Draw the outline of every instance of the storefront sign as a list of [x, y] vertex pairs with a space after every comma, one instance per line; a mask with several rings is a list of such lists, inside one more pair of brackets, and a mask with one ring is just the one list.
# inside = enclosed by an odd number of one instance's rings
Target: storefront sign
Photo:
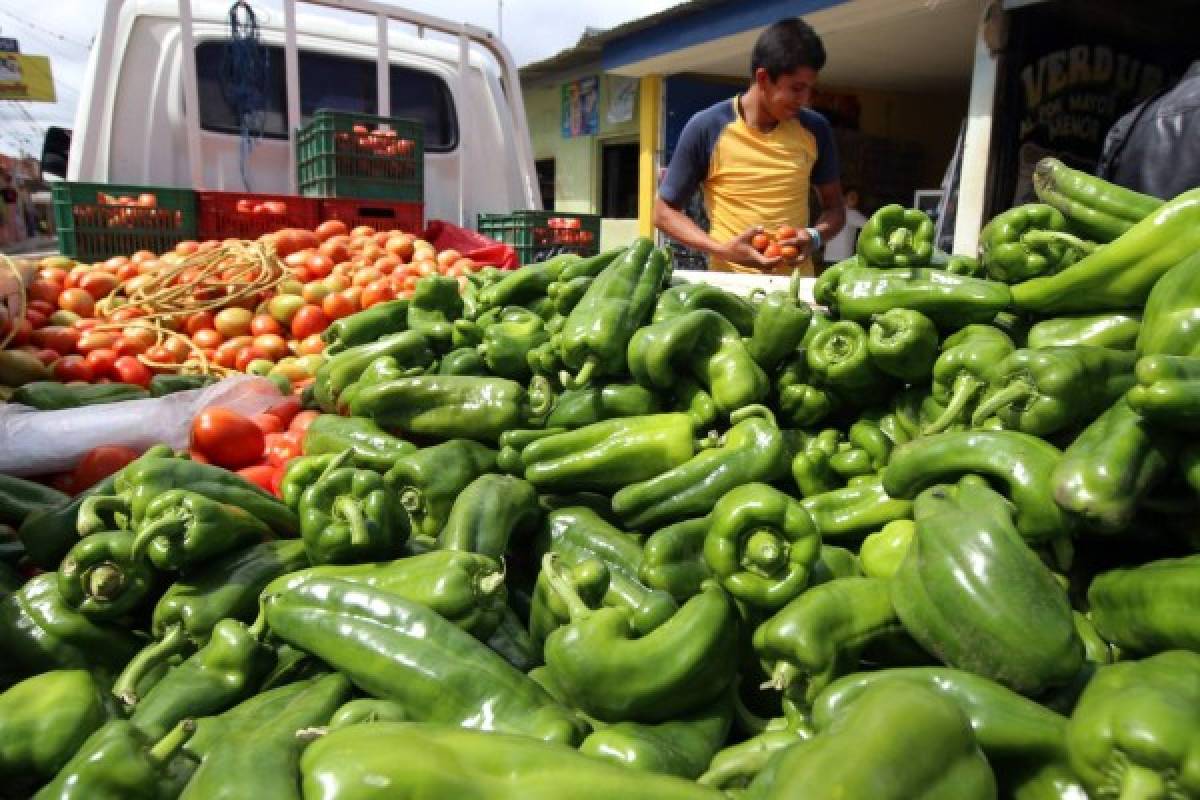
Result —
[[13, 52], [0, 52], [0, 100], [14, 100], [56, 103], [56, 97], [49, 59], [43, 56], [25, 55]]
[[607, 124], [614, 125], [629, 122], [634, 118], [634, 109], [637, 95], [638, 79], [633, 77], [617, 76], [610, 76], [608, 84], [609, 93], [606, 115]]
[[598, 132], [599, 81], [596, 75], [562, 84], [562, 117], [561, 121], [563, 138], [594, 135]]
[[19, 52], [19, 43], [17, 39], [8, 37], [0, 37], [0, 52], [11, 52], [15, 53]]

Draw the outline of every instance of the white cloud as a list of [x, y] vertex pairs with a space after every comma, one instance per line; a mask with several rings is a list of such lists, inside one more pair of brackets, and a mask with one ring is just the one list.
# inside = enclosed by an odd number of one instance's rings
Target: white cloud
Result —
[[[71, 127], [83, 80], [89, 46], [99, 26], [105, 0], [56, 0], [36, 4], [25, 0], [0, 0], [0, 36], [19, 38], [23, 52], [50, 56], [59, 100], [57, 104], [23, 103], [20, 108], [8, 103], [0, 104], [0, 152], [15, 153], [21, 146], [40, 154], [41, 135], [36, 129], [51, 125]], [[503, 38], [518, 66], [541, 60], [575, 44], [587, 27], [607, 28], [675, 6], [681, 0], [599, 0], [571, 3], [560, 0], [503, 0]], [[499, 0], [408, 0], [394, 5], [456, 21], [462, 21], [497, 31]], [[255, 9], [277, 10], [282, 8], [279, 0], [250, 0]], [[300, 3], [301, 13], [310, 11], [316, 7]]]

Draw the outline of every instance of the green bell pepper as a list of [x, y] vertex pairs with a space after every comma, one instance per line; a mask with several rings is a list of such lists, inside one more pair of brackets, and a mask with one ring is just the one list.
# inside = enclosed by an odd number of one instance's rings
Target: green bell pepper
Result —
[[649, 587], [667, 592], [678, 601], [684, 601], [699, 592], [704, 582], [712, 578], [713, 574], [704, 558], [704, 545], [710, 522], [709, 517], [702, 517], [671, 524], [653, 533], [646, 539], [638, 577]]
[[[569, 281], [579, 277], [597, 277], [611, 264], [627, 252], [628, 248], [618, 247], [601, 252], [596, 255], [577, 260], [564, 261], [557, 269], [557, 282]], [[547, 288], [547, 293], [551, 293], [553, 284]]]
[[567, 567], [577, 567], [589, 559], [596, 559], [603, 563], [609, 574], [603, 582], [595, 575], [589, 577], [589, 586], [603, 585], [603, 600], [606, 605], [624, 608], [630, 612], [633, 626], [638, 633], [645, 634], [655, 629], [674, 614], [678, 608], [670, 594], [644, 586], [639, 577], [643, 556], [640, 539], [615, 528], [589, 508], [578, 506], [558, 509], [547, 514], [543, 528], [535, 543], [535, 552], [541, 557], [552, 551]]
[[417, 281], [408, 310], [407, 319], [409, 328], [424, 335], [435, 348], [445, 352], [449, 350], [455, 321], [463, 317], [464, 305], [458, 281], [454, 278], [436, 274], [424, 276]]
[[485, 376], [489, 374], [487, 365], [478, 350], [478, 346], [466, 346], [451, 351], [439, 360], [436, 375], [462, 375]]
[[858, 323], [851, 320], [839, 320], [815, 334], [806, 350], [807, 365], [815, 383], [828, 387], [847, 400], [869, 402], [878, 398], [879, 391], [886, 387], [889, 378], [877, 367], [870, 354], [868, 333]]
[[527, 356], [528, 352], [548, 341], [549, 337], [543, 319], [533, 312], [521, 307], [511, 307], [503, 310], [496, 321], [484, 329], [482, 340], [477, 349], [491, 373], [498, 376], [519, 381], [527, 380], [532, 376]]
[[293, 588], [311, 578], [331, 578], [395, 594], [422, 605], [480, 640], [489, 637], [500, 623], [507, 598], [503, 569], [500, 560], [483, 554], [449, 550], [433, 550], [426, 553], [379, 563], [316, 566], [287, 573], [268, 584], [263, 591], [268, 594]]
[[946, 663], [993, 679], [1020, 692], [1033, 694], [1071, 681], [1083, 666], [1083, 646], [1076, 632], [1066, 593], [1037, 555], [1024, 543], [1012, 521], [1012, 506], [977, 476], [966, 476], [954, 486], [940, 485], [919, 494], [914, 505], [916, 532], [905, 557], [891, 581], [891, 600], [906, 630], [927, 650]]
[[661, 390], [669, 389], [678, 383], [681, 372], [693, 378], [710, 393], [719, 412], [726, 414], [764, 399], [770, 387], [767, 376], [756, 362], [731, 323], [718, 313], [707, 309], [698, 309], [637, 329], [628, 343], [628, 367], [635, 380], [644, 386]]
[[231, 800], [249, 795], [262, 800], [283, 800], [297, 797], [298, 763], [308, 740], [298, 732], [327, 724], [334, 712], [345, 703], [351, 692], [350, 682], [342, 674], [332, 673], [319, 678], [274, 714], [260, 714], [254, 727], [240, 727], [232, 731], [209, 750], [179, 798], [185, 800]]
[[113, 684], [113, 693], [131, 706], [138, 702], [138, 686], [160, 665], [177, 655], [185, 655], [208, 642], [216, 625], [226, 618], [248, 622], [254, 619], [258, 609], [258, 596], [267, 584], [279, 576], [309, 566], [303, 543], [297, 540], [280, 540], [256, 545], [215, 559], [170, 586], [159, 599], [152, 614], [150, 631], [154, 639], [124, 664], [124, 669]]
[[716, 311], [736, 328], [740, 335], [751, 336], [753, 331], [758, 311], [752, 303], [741, 297], [707, 283], [699, 282], [677, 285], [664, 289], [658, 298], [651, 320], [652, 325], [700, 309]]
[[321, 336], [326, 345], [324, 352], [326, 356], [334, 356], [352, 347], [377, 341], [387, 335], [403, 331], [408, 328], [408, 310], [411, 301], [407, 298], [400, 298], [377, 304], [349, 316], [335, 320], [323, 331]]
[[1143, 314], [1139, 311], [1115, 311], [1106, 313], [1060, 317], [1041, 321], [1030, 327], [1026, 337], [1026, 347], [1033, 349], [1087, 345], [1119, 350], [1134, 350], [1142, 328]]
[[886, 311], [871, 322], [868, 338], [868, 350], [870, 359], [879, 370], [910, 384], [928, 379], [938, 356], [938, 333], [932, 321], [918, 311], [897, 308]]
[[358, 698], [346, 702], [333, 714], [327, 727], [330, 732], [348, 726], [378, 722], [401, 722], [410, 720], [409, 714], [398, 703], [372, 698]]
[[472, 481], [455, 500], [445, 526], [438, 535], [438, 546], [445, 550], [474, 552], [500, 559], [508, 552], [512, 536], [518, 533], [527, 534], [539, 527], [542, 515], [535, 488], [525, 480], [507, 475], [486, 474]]
[[683, 413], [660, 414], [612, 419], [534, 441], [525, 448], [521, 456], [526, 468], [524, 477], [541, 491], [558, 489], [610, 491], [655, 477], [686, 462], [694, 456], [697, 448], [691, 417]]
[[1070, 767], [1094, 797], [1143, 798], [1194, 797], [1200, 795], [1200, 757], [1195, 722], [1200, 706], [1200, 654], [1176, 649], [1139, 661], [1100, 666], [1079, 699], [1067, 725], [1066, 745]]
[[609, 384], [602, 387], [566, 390], [559, 395], [554, 407], [547, 416], [544, 423], [546, 428], [556, 428], [573, 429], [619, 417], [649, 415], [661, 411], [659, 396], [638, 384]]
[[1131, 654], [1150, 655], [1167, 650], [1181, 649], [1194, 650], [1200, 645], [1200, 629], [1191, 613], [1187, 612], [1200, 589], [1200, 557], [1193, 556], [1155, 561], [1135, 567], [1111, 570], [1096, 576], [1088, 588], [1088, 602], [1092, 619], [1097, 631], [1104, 639]]
[[831, 305], [842, 318], [867, 323], [873, 317], [894, 308], [904, 308], [919, 311], [930, 319], [941, 329], [956, 329], [972, 323], [986, 323], [1013, 305], [1013, 292], [1006, 284], [958, 275], [934, 268], [874, 269], [852, 263], [828, 279], [825, 291], [831, 298]]
[[13, 476], [0, 474], [0, 523], [20, 527], [27, 518], [35, 514], [47, 514], [70, 504], [71, 498], [62, 492], [45, 485]]
[[167, 735], [155, 741], [145, 736], [129, 720], [115, 719], [105, 724], [89, 736], [51, 782], [34, 795], [35, 800], [167, 800], [178, 797], [191, 775], [188, 759], [179, 752], [191, 732], [191, 721], [180, 723]]
[[395, 359], [398, 365], [426, 368], [434, 363], [435, 356], [428, 339], [421, 333], [414, 330], [391, 334], [369, 342], [351, 347], [327, 358], [318, 370], [313, 383], [315, 399], [322, 411], [337, 412], [341, 403], [341, 394], [358, 380], [375, 360], [386, 356]]
[[523, 475], [525, 467], [521, 459], [521, 453], [528, 444], [539, 439], [565, 432], [567, 429], [563, 427], [547, 427], [545, 428], [523, 428], [511, 429], [501, 434], [497, 442], [499, 450], [496, 460], [497, 469], [504, 474], [518, 477]]
[[866, 266], [877, 268], [900, 268], [924, 266], [930, 263], [933, 256], [935, 233], [933, 223], [925, 213], [917, 209], [906, 209], [898, 204], [889, 204], [878, 209], [867, 221], [858, 235], [856, 251], [858, 256]]
[[755, 311], [753, 331], [747, 342], [747, 348], [754, 359], [766, 372], [773, 372], [788, 356], [792, 354], [804, 339], [813, 317], [812, 309], [799, 299], [800, 272], [795, 270], [788, 290], [766, 293], [759, 302]]
[[759, 625], [754, 631], [752, 641], [755, 652], [770, 669], [770, 688], [786, 691], [789, 696], [800, 696], [809, 704], [834, 679], [857, 669], [861, 652], [871, 642], [884, 639], [904, 631], [889, 599], [888, 581], [858, 577], [847, 577], [823, 583], [804, 592]]
[[1061, 212], [1051, 206], [1039, 203], [1031, 203], [1010, 209], [993, 218], [981, 231], [979, 237], [980, 261], [992, 279], [1008, 283], [1014, 283], [1042, 275], [1055, 273], [1079, 259], [1080, 255], [1088, 252], [1095, 247], [1067, 233], [1067, 221]]
[[776, 753], [813, 736], [812, 730], [798, 732], [783, 725], [776, 719], [763, 731], [741, 742], [725, 747], [714, 755], [706, 771], [696, 779], [699, 784], [723, 790], [730, 796], [735, 796], [733, 790], [744, 789], [766, 766]]
[[535, 378], [528, 391], [517, 382], [501, 378], [446, 375], [429, 375], [388, 380], [361, 389], [351, 401], [350, 410], [353, 415], [369, 417], [384, 427], [405, 433], [441, 438], [465, 438], [494, 443], [499, 435], [510, 428], [523, 427], [531, 420], [545, 415], [553, 406], [553, 395], [545, 378]]
[[211, 500], [202, 495], [182, 489], [171, 489], [159, 495], [148, 504], [144, 517], [133, 538], [131, 557], [136, 560], [145, 558], [160, 571], [178, 571], [192, 568], [224, 553], [273, 538], [270, 528], [256, 517], [236, 506]]
[[498, 281], [478, 291], [477, 302], [478, 310], [482, 312], [498, 308], [523, 305], [546, 294], [551, 284], [557, 280], [565, 267], [582, 260], [579, 256], [572, 254], [563, 254], [542, 262], [526, 265], [514, 271], [506, 273]]
[[149, 384], [150, 397], [161, 397], [178, 392], [204, 388], [217, 382], [217, 378], [210, 375], [178, 374], [165, 373], [154, 375]]
[[435, 539], [447, 520], [455, 499], [464, 488], [479, 476], [496, 470], [496, 451], [480, 443], [466, 439], [453, 439], [435, 446], [421, 449], [399, 459], [385, 475], [385, 486], [397, 495], [401, 504], [410, 517], [413, 534]]
[[284, 503], [293, 510], [298, 510], [300, 499], [305, 490], [315, 483], [332, 465], [334, 469], [344, 465], [351, 457], [344, 448], [336, 452], [316, 455], [307, 455], [294, 458], [287, 462], [279, 485], [279, 494]]
[[737, 617], [733, 602], [721, 588], [711, 583], [653, 631], [639, 637], [631, 623], [631, 611], [620, 608], [589, 609], [567, 579], [555, 554], [549, 552], [541, 563], [551, 587], [567, 606], [572, 621], [554, 631], [546, 640], [544, 656], [548, 670], [576, 708], [606, 721], [658, 722], [696, 710], [716, 699], [732, 682], [736, 668]]
[[44, 573], [30, 579], [16, 592], [0, 600], [0, 648], [6, 655], [6, 671], [20, 678], [49, 670], [83, 668], [104, 671], [118, 669], [138, 650], [139, 644], [133, 633], [123, 627], [96, 622], [67, 605], [58, 588], [59, 581], [57, 573]]
[[1114, 535], [1123, 532], [1132, 520], [1140, 501], [1166, 474], [1173, 460], [1175, 446], [1154, 429], [1122, 397], [1091, 423], [1066, 450], [1052, 474], [1054, 498], [1060, 507], [1082, 519], [1087, 530]]
[[654, 724], [623, 722], [599, 726], [580, 744], [579, 753], [620, 764], [641, 772], [671, 775], [694, 780], [703, 773], [711, 760], [727, 738], [733, 718], [732, 694], [717, 698], [711, 705], [677, 718]]
[[[954, 702], [916, 683], [893, 682], [870, 687], [820, 735], [787, 748], [769, 762], [742, 796], [746, 800], [773, 800], [801, 796], [818, 800], [859, 798], [877, 800], [987, 800], [997, 797], [996, 779], [975, 738], [967, 718]], [[896, 735], [899, 730], [912, 731], [912, 735]]]
[[67, 384], [50, 381], [25, 383], [14, 391], [8, 401], [45, 411], [74, 408], [149, 398], [151, 393], [136, 385], [121, 383], [97, 384]]
[[820, 551], [821, 538], [811, 517], [800, 502], [763, 483], [748, 483], [729, 490], [716, 502], [709, 519], [710, 527], [705, 537], [703, 552], [705, 562], [723, 588], [737, 600], [751, 608], [772, 612], [782, 607], [802, 592], [809, 582], [811, 571]]
[[525, 624], [512, 608], [506, 605], [501, 611], [500, 622], [492, 633], [485, 641], [488, 647], [519, 671], [527, 672], [540, 664], [542, 660], [540, 647], [536, 645]]
[[853, 481], [848, 486], [803, 498], [800, 503], [811, 516], [823, 540], [848, 541], [860, 540], [889, 522], [910, 517], [912, 512], [912, 499], [888, 491], [883, 480], [878, 476], [864, 476]]
[[1006, 428], [1043, 436], [1092, 420], [1134, 385], [1134, 367], [1137, 359], [1135, 353], [1085, 345], [1015, 350], [995, 368], [986, 393], [972, 415], [972, 424], [979, 427], [993, 416], [998, 417]]
[[57, 574], [59, 594], [66, 605], [91, 619], [110, 620], [124, 616], [137, 609], [155, 586], [157, 576], [154, 569], [137, 550], [136, 536], [128, 531], [106, 531], [83, 537], [65, 556]]
[[751, 482], [772, 482], [786, 473], [786, 451], [783, 438], [769, 409], [756, 405], [742, 407], [731, 415], [732, 428], [722, 437], [720, 446], [702, 451], [685, 463], [647, 480], [625, 486], [614, 494], [611, 507], [633, 529], [653, 528], [680, 519], [707, 514], [730, 489]]
[[[541, 664], [545, 641], [552, 632], [569, 623], [571, 619], [569, 607], [552, 585], [547, 570], [538, 570], [531, 599], [528, 628], [530, 639], [538, 654], [538, 660]], [[568, 582], [584, 604], [591, 608], [603, 607], [613, 573], [604, 561], [598, 558], [587, 556], [573, 562], [560, 575]], [[531, 675], [559, 702], [569, 702], [562, 695], [561, 689], [551, 678]]]
[[1038, 161], [1033, 174], [1033, 186], [1039, 200], [1057, 209], [1077, 228], [1096, 241], [1104, 243], [1113, 241], [1128, 232], [1134, 225], [1150, 215], [1164, 204], [1160, 199], [1124, 188], [1083, 172], [1069, 168], [1057, 159], [1047, 157]]
[[381, 800], [398, 797], [485, 797], [494, 800], [546, 800], [563, 797], [585, 800], [722, 800], [722, 793], [674, 776], [650, 774], [583, 755], [567, 747], [539, 742], [528, 737], [494, 733], [484, 733], [447, 726], [416, 723], [384, 722], [343, 728], [326, 735], [306, 749], [300, 766], [305, 797], [345, 800]]
[[1136, 349], [1140, 355], [1200, 356], [1200, 312], [1197, 308], [1196, 298], [1200, 293], [1200, 258], [1190, 257], [1171, 268], [1154, 285], [1146, 301], [1141, 330], [1137, 333]]
[[578, 276], [568, 281], [553, 282], [546, 293], [552, 302], [555, 313], [561, 316], [563, 321], [579, 303], [583, 298], [595, 280], [594, 276]]
[[665, 251], [654, 248], [649, 239], [637, 238], [629, 249], [600, 273], [585, 295], [567, 318], [561, 331], [560, 354], [567, 369], [577, 371], [570, 384], [575, 387], [588, 385], [593, 377], [623, 373], [626, 368], [626, 349], [634, 333], [650, 316], [667, 272], [668, 260]]
[[153, 501], [162, 494], [172, 489], [184, 489], [215, 501], [239, 507], [266, 524], [278, 536], [295, 536], [299, 530], [298, 519], [289, 508], [267, 492], [239, 475], [215, 466], [181, 459], [160, 457], [143, 457], [133, 462], [116, 474], [113, 486], [114, 495], [89, 497], [80, 507], [77, 524], [79, 535], [85, 535], [110, 528], [103, 515], [111, 513], [123, 514], [129, 522], [126, 526], [136, 530], [140, 528]]
[[226, 618], [216, 625], [207, 644], [177, 666], [171, 668], [141, 699], [136, 702], [129, 719], [149, 739], [159, 739], [183, 720], [218, 713], [237, 704], [256, 692], [260, 681], [268, 673], [274, 662], [274, 655], [252, 635], [244, 622]]
[[560, 706], [538, 686], [479, 641], [430, 610], [391, 592], [332, 578], [314, 576], [291, 588], [265, 594], [262, 600], [266, 623], [274, 635], [320, 658], [374, 696], [399, 702], [418, 720], [522, 734], [572, 746], [583, 739], [582, 725], [569, 710]]
[[848, 675], [832, 683], [814, 701], [811, 713], [813, 724], [818, 731], [826, 731], [865, 692], [874, 686], [896, 682], [907, 682], [924, 687], [954, 702], [968, 719], [981, 749], [998, 771], [1007, 772], [1017, 767], [1065, 758], [1064, 735], [1067, 721], [1065, 717], [985, 677], [966, 671], [943, 667], [912, 667], [887, 669]]
[[890, 578], [895, 574], [906, 555], [916, 532], [915, 523], [911, 520], [903, 519], [890, 521], [877, 532], [869, 535], [863, 541], [859, 551], [859, 557], [863, 572], [867, 577], [884, 579]]
[[1017, 531], [1030, 543], [1049, 542], [1068, 536], [1075, 522], [1054, 501], [1052, 475], [1062, 458], [1062, 452], [1049, 443], [1032, 436], [1012, 431], [966, 431], [942, 433], [917, 439], [896, 449], [883, 473], [883, 486], [889, 495], [898, 498], [914, 499], [918, 493], [938, 483], [954, 481], [966, 474], [981, 475], [1005, 488], [1005, 494], [1015, 507]]
[[360, 468], [385, 472], [401, 457], [415, 452], [415, 446], [390, 435], [370, 420], [358, 417], [343, 417], [333, 414], [321, 414], [312, 421], [304, 436], [303, 449], [305, 455], [339, 454], [345, 450], [351, 450], [354, 465]]
[[1012, 286], [1012, 296], [1015, 307], [1024, 311], [1052, 314], [1074, 311], [1091, 312], [1137, 308], [1143, 305], [1156, 282], [1172, 268], [1188, 259], [1200, 259], [1200, 189], [1193, 189], [1176, 197], [1133, 226], [1120, 238], [1054, 275], [1035, 278]]
[[382, 476], [378, 472], [341, 466], [336, 459], [311, 486], [304, 490], [298, 503], [302, 537], [309, 560], [314, 564], [349, 563], [395, 557], [399, 555], [410, 532], [408, 518], [399, 499], [387, 490]]
[[21, 681], [0, 694], [0, 778], [7, 792], [31, 794], [33, 789], [52, 779], [94, 731], [117, 713], [106, 688], [84, 669], [47, 671]]

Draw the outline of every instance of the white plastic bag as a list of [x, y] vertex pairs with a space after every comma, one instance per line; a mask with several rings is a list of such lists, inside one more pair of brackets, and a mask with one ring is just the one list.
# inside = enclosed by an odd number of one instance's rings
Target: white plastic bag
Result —
[[222, 406], [248, 416], [259, 413], [279, 402], [281, 395], [275, 383], [261, 377], [238, 374], [201, 389], [183, 391], [160, 397], [52, 411], [39, 411], [17, 404], [0, 405], [0, 473], [21, 476], [43, 475], [72, 469], [89, 450], [102, 445], [120, 445], [142, 450], [162, 442], [178, 450], [188, 447], [193, 417], [208, 406]]

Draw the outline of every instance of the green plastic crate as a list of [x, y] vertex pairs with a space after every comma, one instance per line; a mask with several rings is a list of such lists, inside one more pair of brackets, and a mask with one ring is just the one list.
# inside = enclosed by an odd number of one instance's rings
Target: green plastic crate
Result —
[[[53, 185], [52, 194], [60, 253], [78, 261], [93, 262], [145, 250], [160, 253], [170, 250], [181, 241], [195, 238], [197, 229], [196, 194], [190, 189], [114, 184], [61, 182]], [[136, 205], [140, 195], [154, 195], [154, 206]], [[128, 198], [134, 204], [122, 204]]]
[[[341, 197], [423, 203], [424, 125], [418, 121], [356, 113], [318, 110], [308, 124], [299, 130], [296, 137], [298, 183], [302, 195], [312, 197]], [[355, 132], [355, 126], [362, 126], [367, 132]]]
[[477, 229], [481, 234], [514, 247], [522, 264], [536, 263], [560, 254], [571, 253], [586, 256], [599, 253], [601, 215], [545, 211], [533, 211], [523, 210], [505, 214], [482, 213], [478, 215]]

